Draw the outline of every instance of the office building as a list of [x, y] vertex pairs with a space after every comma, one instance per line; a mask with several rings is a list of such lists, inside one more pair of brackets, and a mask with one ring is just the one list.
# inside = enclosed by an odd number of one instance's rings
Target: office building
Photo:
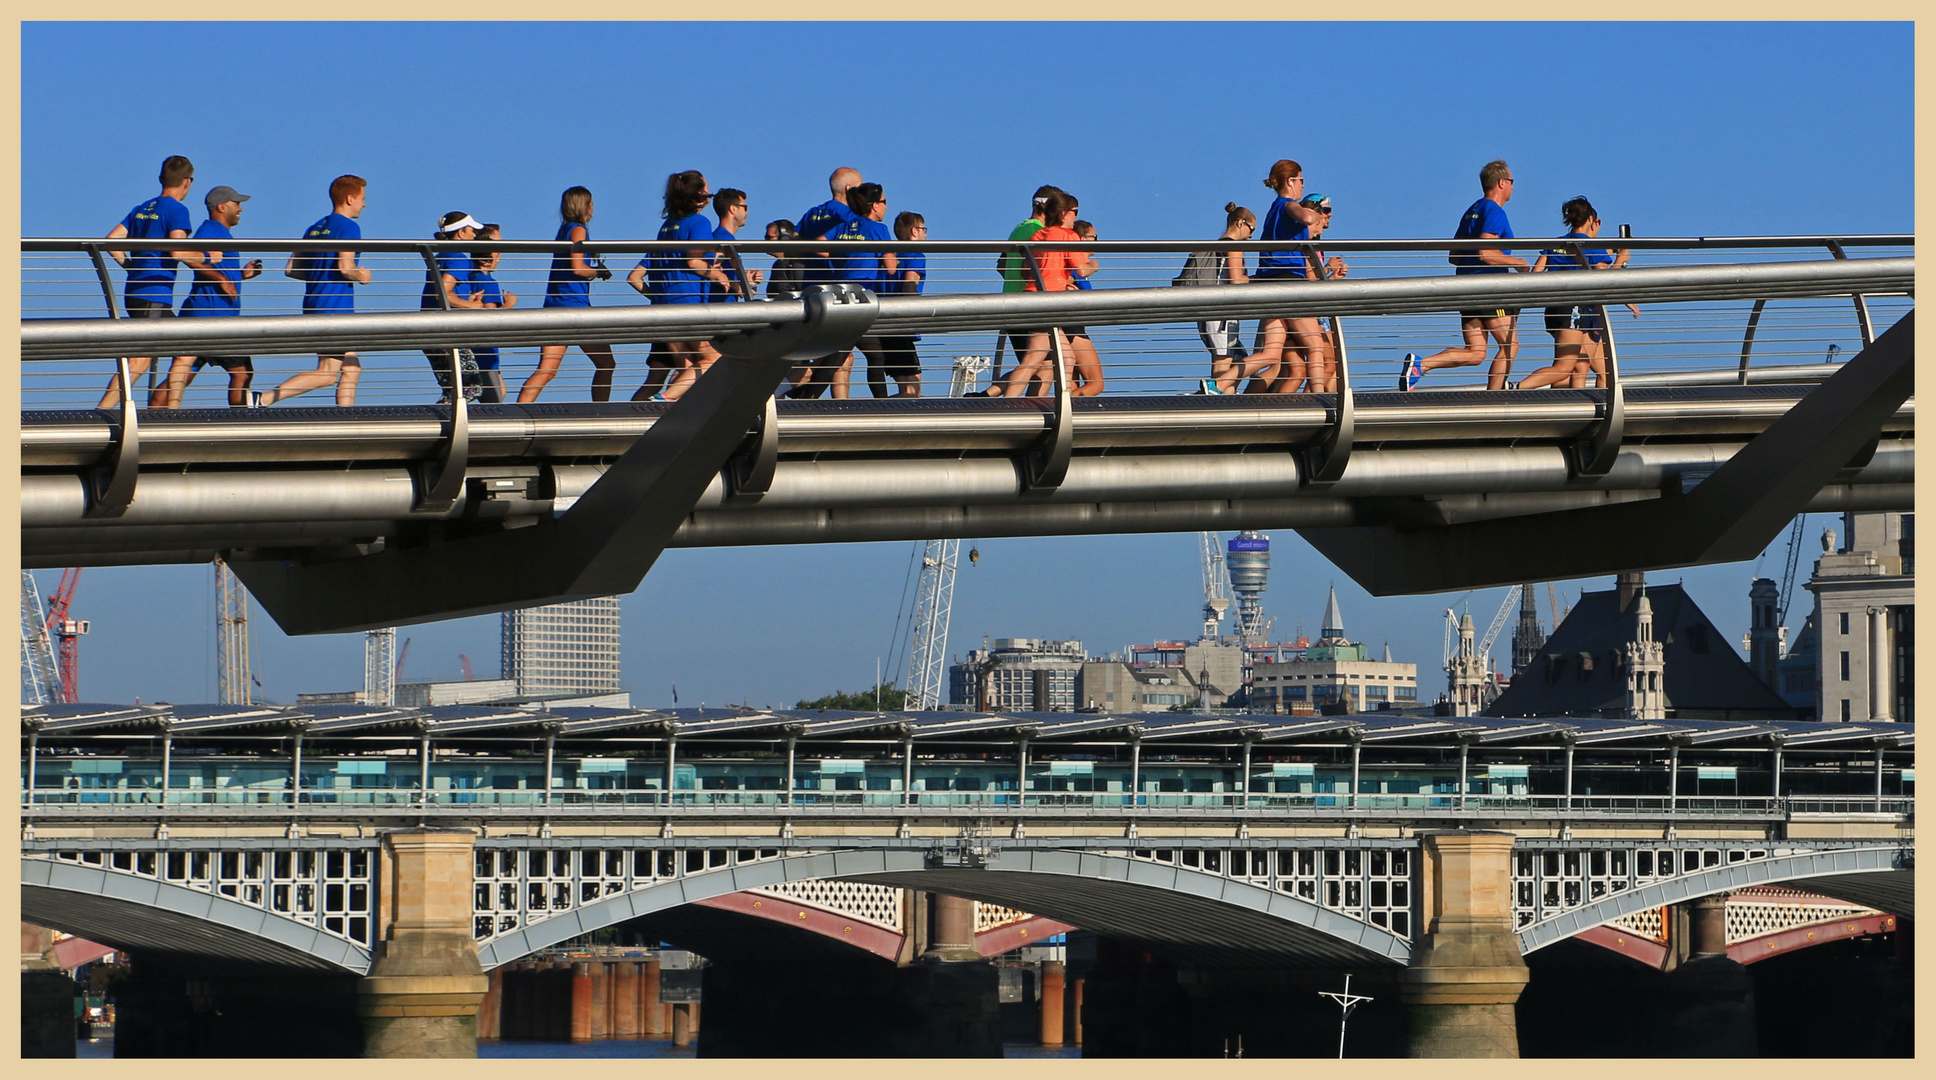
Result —
[[515, 680], [517, 695], [531, 699], [614, 694], [621, 689], [620, 652], [620, 609], [618, 597], [597, 598], [505, 612], [501, 625], [501, 678]]
[[1845, 513], [1839, 542], [1834, 529], [1823, 532], [1822, 553], [1806, 586], [1816, 597], [1813, 615], [1816, 683], [1820, 701], [1819, 718], [1830, 721], [1894, 720], [1913, 723], [1914, 514], [1892, 513]]
[[950, 667], [950, 703], [987, 712], [1074, 711], [1078, 707], [1077, 682], [1087, 656], [1080, 640], [1057, 641], [1028, 638], [995, 639], [990, 647], [971, 651], [966, 658]]
[[1279, 714], [1376, 711], [1410, 707], [1417, 702], [1417, 664], [1393, 662], [1388, 645], [1379, 659], [1373, 659], [1371, 647], [1347, 640], [1334, 588], [1328, 598], [1319, 640], [1305, 649], [1302, 658], [1254, 664], [1249, 699], [1252, 711]]

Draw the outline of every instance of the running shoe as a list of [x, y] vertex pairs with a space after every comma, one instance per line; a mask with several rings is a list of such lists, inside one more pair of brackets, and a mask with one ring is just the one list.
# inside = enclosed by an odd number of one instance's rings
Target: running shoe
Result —
[[1412, 391], [1424, 373], [1414, 353], [1407, 353], [1402, 361], [1399, 382], [1399, 391]]
[[1219, 396], [1225, 393], [1219, 388], [1214, 380], [1204, 378], [1201, 382], [1201, 393], [1207, 395], [1212, 395]]
[[248, 408], [260, 408], [265, 407], [263, 402], [264, 392], [258, 391], [250, 391], [248, 398]]

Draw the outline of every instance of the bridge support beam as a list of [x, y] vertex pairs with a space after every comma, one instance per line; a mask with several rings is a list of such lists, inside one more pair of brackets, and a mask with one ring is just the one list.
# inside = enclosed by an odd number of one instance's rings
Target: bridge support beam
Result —
[[366, 1057], [455, 1058], [476, 1057], [477, 1012], [490, 983], [479, 965], [470, 925], [474, 835], [468, 831], [415, 828], [386, 833], [383, 838], [382, 922], [386, 929], [377, 959], [357, 988], [357, 1010], [363, 1021]]
[[75, 1058], [77, 1032], [74, 1012], [75, 982], [50, 959], [54, 944], [52, 930], [23, 921], [21, 928], [21, 1033], [20, 1057], [25, 1058]]
[[975, 944], [975, 928], [974, 901], [938, 893], [931, 893], [929, 902], [930, 922], [930, 944], [920, 959], [929, 962], [971, 962], [983, 960]]
[[1686, 927], [1686, 958], [1668, 974], [1665, 1009], [1671, 1055], [1683, 1057], [1755, 1057], [1758, 1053], [1754, 981], [1746, 967], [1727, 955], [1725, 920], [1726, 893], [1696, 899], [1682, 905], [1676, 922]]
[[1460, 830], [1421, 834], [1421, 881], [1429, 919], [1427, 931], [1415, 944], [1411, 964], [1401, 980], [1409, 1031], [1410, 1057], [1517, 1058], [1519, 1053], [1514, 1006], [1530, 975], [1520, 953], [1512, 919], [1510, 863], [1513, 834]]
[[1062, 961], [1046, 960], [1041, 963], [1040, 1022], [1040, 1044], [1045, 1047], [1059, 1047], [1064, 1045], [1064, 1021], [1065, 967]]

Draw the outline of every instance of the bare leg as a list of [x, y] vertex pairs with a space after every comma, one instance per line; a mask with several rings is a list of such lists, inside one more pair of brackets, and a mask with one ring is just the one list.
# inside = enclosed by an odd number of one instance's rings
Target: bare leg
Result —
[[[110, 379], [107, 389], [97, 408], [106, 409], [118, 406], [121, 400], [117, 376]], [[130, 386], [132, 392], [133, 380], [146, 372], [152, 360], [149, 356], [128, 359]]]
[[1029, 384], [1037, 379], [1039, 373], [1050, 352], [1049, 335], [1044, 333], [1030, 335], [1025, 351], [1017, 355], [1016, 367], [1003, 379], [1001, 397], [1028, 396]]
[[1090, 337], [1082, 335], [1068, 339], [1074, 353], [1072, 368], [1072, 380], [1075, 384], [1069, 393], [1073, 397], [1086, 397], [1099, 395], [1104, 390], [1104, 378], [1099, 356]]
[[1487, 320], [1487, 330], [1499, 345], [1489, 372], [1488, 390], [1505, 390], [1509, 378], [1512, 364], [1517, 354], [1516, 316], [1505, 316]]
[[357, 387], [360, 379], [360, 361], [356, 353], [350, 352], [344, 354], [341, 361], [341, 374], [336, 386], [336, 404], [340, 407], [354, 406]]
[[171, 408], [180, 408], [187, 387], [194, 377], [194, 362], [196, 358], [192, 356], [176, 356], [173, 361], [164, 383], [151, 397], [150, 407]]
[[522, 404], [534, 402], [542, 391], [554, 377], [569, 346], [565, 345], [547, 345], [542, 348], [537, 369], [527, 379], [520, 390], [517, 403]]
[[1519, 384], [1520, 390], [1533, 389], [1575, 381], [1583, 334], [1576, 330], [1565, 329], [1550, 331], [1555, 340], [1555, 356], [1553, 364], [1530, 373]]
[[[317, 369], [292, 376], [275, 389], [263, 393], [261, 404], [267, 406], [315, 389], [338, 384], [344, 373], [345, 365], [354, 360], [354, 354], [345, 354], [341, 356], [320, 355]], [[340, 388], [338, 394], [338, 404], [344, 404]]]
[[853, 357], [851, 349], [840, 360], [831, 373], [831, 398], [838, 400], [849, 400]]
[[610, 402], [616, 364], [610, 345], [603, 344], [581, 344], [580, 348], [591, 360], [595, 368], [592, 382], [591, 397], [594, 402]]
[[1485, 360], [1487, 351], [1486, 332], [1488, 325], [1494, 320], [1475, 317], [1462, 317], [1461, 328], [1465, 342], [1464, 346], [1445, 350], [1418, 361], [1420, 369], [1427, 372], [1438, 368], [1475, 365]]
[[249, 367], [236, 367], [228, 370], [229, 381], [228, 402], [231, 408], [242, 408], [247, 406], [249, 390], [252, 383], [254, 371]]

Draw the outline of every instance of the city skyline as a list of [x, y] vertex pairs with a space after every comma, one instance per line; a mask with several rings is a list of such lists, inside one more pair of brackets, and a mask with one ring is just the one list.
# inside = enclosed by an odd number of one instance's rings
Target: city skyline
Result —
[[[1581, 191], [1642, 236], [1911, 231], [1912, 34], [1908, 24], [1677, 24], [1671, 37], [1642, 24], [1354, 25], [1327, 27], [1323, 96], [1290, 95], [1276, 112], [1241, 80], [1202, 80], [1202, 57], [1299, 46], [1298, 26], [1102, 25], [1077, 29], [1084, 47], [1060, 62], [1078, 92], [1067, 131], [1018, 146], [1016, 123], [1041, 111], [1028, 79], [994, 76], [1028, 53], [1014, 24], [733, 27], [730, 50], [738, 101], [797, 101], [799, 51], [839, 43], [901, 64], [922, 56], [922, 78], [874, 98], [868, 118], [834, 129], [785, 106], [662, 122], [639, 104], [684, 93], [669, 70], [632, 73], [625, 93], [587, 94], [563, 111], [542, 67], [477, 69], [495, 49], [574, 49], [587, 70], [634, 70], [638, 48], [718, 48], [715, 25], [547, 26], [31, 24], [23, 26], [23, 233], [98, 236], [153, 187], [155, 164], [172, 152], [195, 158], [203, 189], [227, 183], [253, 196], [238, 236], [292, 236], [315, 217], [329, 176], [353, 170], [373, 181], [366, 236], [425, 236], [437, 213], [459, 205], [506, 224], [507, 236], [549, 238], [558, 189], [579, 182], [598, 190], [600, 237], [646, 236], [657, 226], [656, 185], [669, 170], [691, 167], [750, 192], [754, 221], [793, 216], [824, 197], [827, 170], [850, 162], [886, 185], [897, 206], [925, 210], [935, 240], [1005, 236], [1035, 184], [1049, 179], [1073, 190], [1110, 239], [1214, 236], [1226, 199], [1263, 205], [1260, 177], [1276, 157], [1297, 157], [1338, 205], [1338, 236], [1444, 236], [1471, 197], [1476, 166], [1495, 155], [1511, 160], [1524, 188], [1511, 208], [1521, 236], [1548, 236], [1560, 201]], [[623, 607], [625, 684], [641, 704], [741, 701], [775, 705], [872, 684], [876, 656], [890, 673], [906, 659], [890, 654], [912, 543], [669, 551]], [[983, 559], [961, 569], [949, 653], [959, 656], [987, 637], [1077, 638], [1110, 650], [1158, 638], [1195, 637], [1201, 603], [1194, 534], [973, 540]], [[94, 628], [82, 645], [82, 695], [99, 700], [214, 699], [214, 595], [208, 567], [89, 568], [75, 603]], [[1442, 611], [1461, 594], [1374, 600], [1287, 530], [1279, 530], [1267, 608], [1280, 639], [1316, 622], [1335, 581], [1351, 635], [1435, 671]], [[221, 125], [128, 127], [120, 117], [145, 76], [134, 67], [75, 62], [135, 47], [221, 64], [248, 92], [229, 103]], [[290, 640], [256, 612], [257, 664], [267, 698], [360, 683], [360, 635]], [[400, 630], [415, 641], [406, 678], [441, 677], [497, 652], [498, 621], [490, 616]], [[1657, 579], [1686, 582], [1736, 646], [1747, 623], [1749, 581], [1779, 573], [1780, 539], [1755, 569], [1749, 564], [1665, 571]], [[1515, 58], [1523, 89], [1491, 95], [1480, 109], [1440, 84], [1445, 55], [1474, 50]], [[365, 82], [344, 102], [280, 70], [294, 52], [355, 54]], [[463, 104], [467, 85], [489, 79], [479, 132], [458, 136], [391, 102]], [[1585, 48], [1623, 57], [1616, 91], [1593, 79], [1549, 76], [1539, 59]], [[1865, 58], [1854, 71], [1801, 62], [1822, 50]], [[1474, 621], [1487, 623], [1504, 590], [1473, 594]], [[1612, 584], [1597, 578], [1560, 584], [1566, 597]], [[1831, 516], [1815, 515], [1804, 535], [1810, 545]]]

